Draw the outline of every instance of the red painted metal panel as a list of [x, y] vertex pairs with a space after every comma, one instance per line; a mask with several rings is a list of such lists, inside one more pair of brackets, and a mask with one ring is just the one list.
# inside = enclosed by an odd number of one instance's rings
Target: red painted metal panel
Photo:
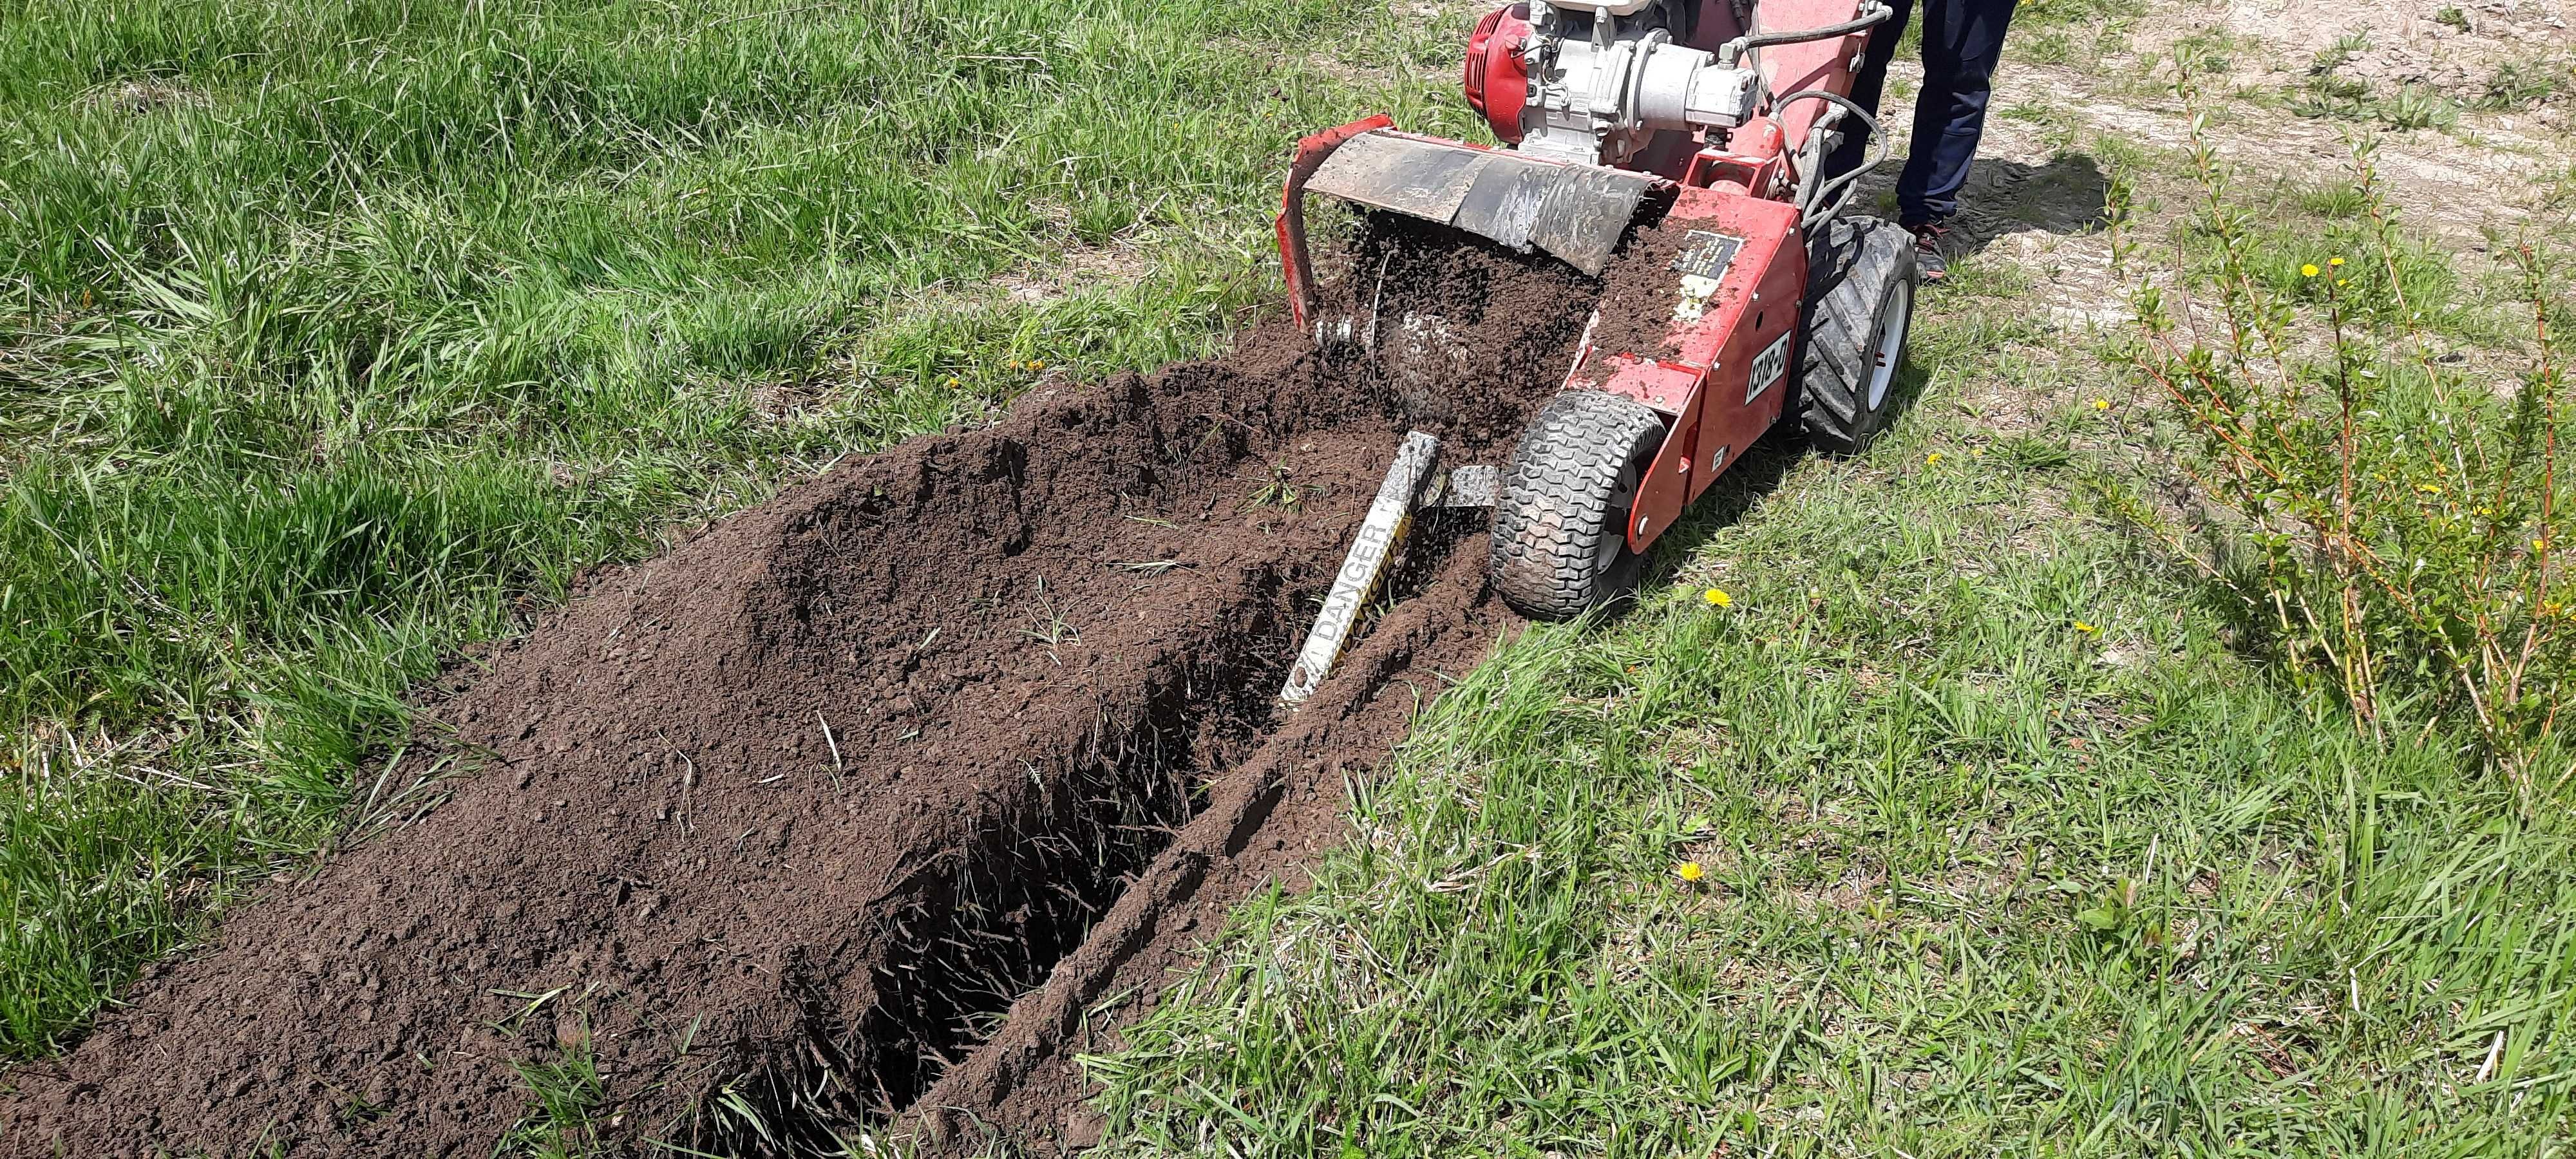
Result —
[[[1776, 44], [1768, 49], [1754, 49], [1754, 61], [1773, 93], [1796, 93], [1807, 88], [1820, 88], [1828, 93], [1852, 94], [1852, 67], [1871, 40], [1868, 28], [1824, 41], [1805, 41], [1801, 44]], [[1796, 31], [1800, 28], [1825, 28], [1860, 16], [1860, 0], [1764, 0], [1754, 11], [1754, 31]], [[1799, 100], [1791, 106], [1773, 111], [1792, 156], [1806, 143], [1806, 134], [1829, 107], [1823, 100]]]
[[[1738, 455], [1778, 419], [1787, 390], [1787, 363], [1792, 359], [1806, 259], [1797, 239], [1797, 212], [1791, 205], [1716, 189], [1684, 189], [1666, 221], [1738, 239], [1742, 242], [1695, 319], [1674, 324], [1674, 354], [1647, 358], [1628, 351], [1590, 351], [1568, 377], [1568, 389], [1598, 389], [1629, 396], [1675, 418], [1667, 437], [1641, 487], [1628, 531], [1630, 545], [1641, 552], [1675, 522], [1688, 502], [1706, 489]], [[1758, 363], [1765, 378], [1753, 381]]]
[[1358, 134], [1392, 126], [1392, 117], [1381, 113], [1303, 138], [1297, 145], [1283, 192], [1282, 209], [1273, 221], [1285, 276], [1293, 321], [1303, 330], [1314, 305], [1314, 290], [1305, 232], [1302, 202], [1303, 188], [1334, 149]]
[[1774, 253], [1750, 301], [1739, 304], [1727, 344], [1713, 366], [1704, 392], [1705, 413], [1694, 448], [1698, 468], [1690, 479], [1690, 498], [1695, 500], [1757, 439], [1781, 419], [1797, 354], [1797, 328], [1806, 273], [1806, 253], [1794, 231]]
[[1737, 15], [1735, 0], [1700, 0], [1687, 46], [1711, 52], [1746, 32], [1743, 22]]
[[1704, 465], [1693, 451], [1705, 426], [1706, 373], [1668, 362], [1626, 363], [1598, 389], [1636, 397], [1651, 386], [1660, 394], [1681, 394], [1678, 414], [1643, 480], [1632, 508], [1627, 537], [1633, 550], [1643, 551], [1678, 519], [1692, 492], [1692, 475]]
[[[1755, 50], [1753, 57], [1773, 94], [1786, 94], [1809, 89], [1822, 89], [1842, 94], [1849, 94], [1851, 67], [1867, 44], [1868, 30], [1825, 40], [1772, 46]], [[1851, 21], [1858, 16], [1858, 0], [1762, 0], [1756, 9], [1755, 32], [1773, 32], [1820, 28]], [[1830, 106], [1817, 100], [1803, 100], [1774, 112], [1792, 155], [1804, 144], [1809, 130]]]

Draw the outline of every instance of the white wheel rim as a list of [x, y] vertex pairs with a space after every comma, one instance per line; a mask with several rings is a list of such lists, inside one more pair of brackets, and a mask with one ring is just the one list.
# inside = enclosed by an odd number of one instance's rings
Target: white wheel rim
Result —
[[1892, 386], [1909, 328], [1914, 286], [1910, 281], [1900, 280], [1890, 290], [1875, 325], [1876, 333], [1872, 348], [1874, 360], [1865, 397], [1865, 410], [1875, 411], [1881, 407]]
[[1624, 548], [1629, 524], [1634, 518], [1634, 502], [1641, 489], [1643, 470], [1633, 462], [1623, 468], [1615, 483], [1610, 509], [1618, 518], [1616, 524], [1604, 528], [1604, 536], [1595, 549], [1595, 577], [1606, 573]]

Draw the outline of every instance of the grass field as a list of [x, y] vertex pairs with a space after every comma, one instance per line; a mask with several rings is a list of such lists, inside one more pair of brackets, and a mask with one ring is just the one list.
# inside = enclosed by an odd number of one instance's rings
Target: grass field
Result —
[[[309, 863], [370, 816], [374, 771], [410, 738], [403, 697], [468, 642], [506, 634], [590, 564], [652, 552], [664, 530], [736, 509], [840, 456], [986, 411], [1043, 378], [1086, 379], [1196, 353], [1275, 297], [1265, 221], [1282, 147], [1300, 132], [1384, 107], [1409, 126], [1467, 134], [1451, 78], [1459, 19], [1367, 4], [937, 3], [134, 0], [83, 7], [0, 0], [0, 908], [0, 1058], [52, 1053], [141, 965], [182, 950], [246, 887]], [[2105, 498], [2158, 486], [2180, 436], [2109, 336], [2050, 320], [2056, 292], [2000, 251], [1972, 258], [1927, 305], [1915, 349], [1917, 402], [1889, 441], [1850, 461], [1766, 451], [1658, 557], [1658, 587], [1625, 619], [1530, 631], [1434, 705], [1384, 781], [1354, 787], [1353, 840], [1318, 867], [1318, 888], [1247, 905], [1198, 975], [1095, 1068], [1122, 1154], [2554, 1155], [2576, 1125], [2576, 828], [2563, 799], [2498, 777], [2458, 718], [2432, 713], [2378, 737]], [[2178, 147], [2031, 109], [2055, 142], [2141, 182], [2154, 276], [2208, 284]], [[2481, 358], [2526, 342], [2490, 264], [2420, 238], [2404, 272], [2443, 343]], [[2322, 156], [2299, 183], [2265, 186], [2249, 260], [2285, 293], [2358, 227]], [[2038, 0], [2022, 15], [2014, 64], [2080, 80], [2140, 22], [2076, 0]], [[2213, 132], [2250, 131], [2277, 94], [2220, 106]], [[2543, 242], [2567, 243], [2566, 200], [2533, 188]], [[2151, 92], [2143, 66], [2101, 91]]]

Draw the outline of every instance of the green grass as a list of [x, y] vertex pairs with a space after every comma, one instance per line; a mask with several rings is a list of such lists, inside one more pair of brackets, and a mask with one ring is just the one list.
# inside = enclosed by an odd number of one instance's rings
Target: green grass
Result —
[[2479, 108], [2490, 110], [2520, 110], [2564, 101], [2576, 92], [2576, 56], [2558, 55], [2539, 59], [2519, 59], [2503, 61], [2494, 66], [2474, 102]]
[[596, 1060], [586, 1041], [564, 1050], [556, 1061], [521, 1061], [514, 1064], [529, 1104], [528, 1113], [503, 1137], [495, 1155], [523, 1156], [527, 1159], [580, 1159], [598, 1153], [597, 1127], [593, 1115], [605, 1092]]
[[[2305, 266], [2323, 266], [2336, 256], [2371, 265], [2366, 276], [2385, 282], [2389, 275], [2374, 256], [2376, 227], [2365, 215], [2363, 200], [2350, 184], [2283, 184], [2248, 206], [2246, 266], [2249, 277], [2266, 290], [2289, 299], [2323, 301], [2326, 286], [2303, 272]], [[2407, 229], [2397, 241], [2393, 261], [2396, 287], [2421, 316], [2422, 329], [2458, 340], [2493, 347], [2512, 347], [2528, 327], [2528, 317], [2516, 317], [2494, 261], [2482, 258], [2465, 260], [2439, 243]], [[2215, 239], [2205, 222], [2195, 222], [2183, 229], [2177, 245], [2181, 261], [2195, 277], [2213, 277], [2221, 264]], [[2365, 320], [2382, 325], [2398, 322], [2397, 295], [2363, 301], [2355, 308]]]
[[[2302, 117], [2338, 120], [2398, 130], [2431, 129], [2447, 131], [2458, 125], [2460, 109], [2453, 101], [2420, 82], [2405, 81], [2390, 89], [2375, 86], [2365, 79], [2344, 75], [2341, 69], [2373, 46], [2366, 33], [2350, 32], [2313, 56], [2306, 76], [2283, 90], [2247, 93]], [[2176, 59], [2196, 72], [2224, 73], [2229, 69], [2225, 56], [2197, 50], [2194, 40], [2177, 43]], [[2497, 74], [2495, 83], [2506, 87], [2502, 91], [2523, 95], [2540, 73], [2508, 70]], [[2545, 88], [2531, 97], [2547, 96]]]
[[[1314, 890], [1246, 905], [1205, 967], [1129, 1036], [1130, 1050], [1096, 1060], [1122, 1153], [1618, 1155], [2423, 1155], [2552, 1153], [2568, 1130], [2576, 1017], [2576, 824], [2562, 807], [2531, 812], [2441, 731], [2372, 744], [2330, 699], [2303, 697], [2238, 652], [2225, 608], [2083, 498], [2131, 432], [2132, 406], [2092, 407], [2105, 366], [2037, 355], [2053, 337], [2015, 319], [2020, 290], [2004, 285], [1927, 297], [1915, 356], [1930, 384], [1894, 438], [1858, 461], [1799, 460], [1766, 496], [1732, 487], [1663, 559], [1674, 574], [1623, 620], [1529, 631], [1433, 706], [1382, 783], [1360, 787], [1351, 845], [1325, 858]], [[1980, 381], [2034, 401], [2018, 435], [1953, 402]]]
[[[1349, 4], [1107, 4], [1066, 11], [1000, 2], [777, 4], [753, 0], [409, 0], [126, 0], [92, 7], [0, 0], [0, 833], [0, 1057], [51, 1052], [140, 964], [178, 951], [246, 884], [306, 860], [341, 829], [358, 770], [410, 736], [403, 696], [469, 641], [507, 634], [589, 564], [652, 551], [662, 528], [736, 509], [844, 454], [984, 412], [1035, 381], [1023, 359], [1084, 379], [1191, 355], [1273, 295], [1264, 238], [1278, 160], [1296, 134], [1385, 107], [1409, 125], [1465, 133], [1468, 114], [1404, 78], [1446, 74], [1449, 31]], [[995, 279], [1045, 280], [1070, 264], [1106, 272], [1015, 299]]]

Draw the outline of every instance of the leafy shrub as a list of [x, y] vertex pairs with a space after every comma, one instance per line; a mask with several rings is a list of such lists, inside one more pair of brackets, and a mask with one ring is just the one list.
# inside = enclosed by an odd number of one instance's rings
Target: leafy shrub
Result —
[[[2531, 244], [2499, 243], [2529, 323], [2526, 349], [2499, 352], [2508, 368], [2498, 377], [2461, 352], [2437, 353], [2423, 321], [2457, 283], [2414, 275], [2427, 250], [2402, 230], [2363, 139], [2353, 144], [2353, 192], [2366, 228], [2344, 235], [2351, 248], [2285, 256], [2234, 193], [2195, 123], [2193, 146], [2202, 197], [2190, 235], [2212, 251], [2184, 284], [2141, 283], [2134, 296], [2139, 331], [2126, 353], [2177, 413], [2189, 437], [2177, 467], [2186, 486], [2222, 516], [2205, 554], [2138, 509], [2169, 545], [2212, 575], [2301, 678], [2324, 680], [2376, 731], [2410, 722], [2463, 724], [2522, 785], [2567, 778], [2538, 769], [2542, 754], [2557, 751], [2556, 716], [2576, 691], [2576, 600], [2563, 563], [2576, 541], [2576, 499], [2556, 462], [2568, 384], [2557, 334], [2567, 308], [2554, 299], [2567, 275]], [[2114, 230], [2126, 214], [2127, 185], [2114, 182]], [[2125, 261], [2137, 243], [2120, 235], [2114, 254]]]

